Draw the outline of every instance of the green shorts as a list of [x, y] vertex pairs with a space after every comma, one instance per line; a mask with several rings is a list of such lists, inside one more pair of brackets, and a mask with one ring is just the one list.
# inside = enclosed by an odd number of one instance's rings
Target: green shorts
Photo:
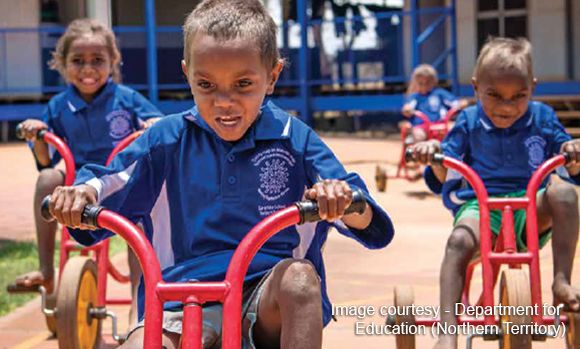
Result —
[[[526, 214], [525, 210], [514, 210], [514, 229], [518, 251], [522, 252], [527, 250], [525, 229], [526, 225]], [[473, 218], [479, 220], [479, 208], [477, 199], [475, 198], [462, 205], [454, 219], [454, 226], [462, 219], [465, 218]], [[502, 214], [501, 210], [490, 210], [490, 225], [492, 233], [497, 237], [499, 234], [501, 226]], [[539, 235], [539, 247], [541, 248], [545, 246], [551, 237], [552, 229], [547, 230]], [[521, 197], [525, 196], [525, 191], [519, 191], [496, 197], [509, 198]], [[537, 194], [537, 198], [539, 199], [546, 189], [540, 189]]]

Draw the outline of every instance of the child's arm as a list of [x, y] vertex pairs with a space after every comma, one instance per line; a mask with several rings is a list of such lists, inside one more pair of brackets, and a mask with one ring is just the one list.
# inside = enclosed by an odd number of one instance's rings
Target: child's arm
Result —
[[72, 236], [80, 243], [84, 245], [91, 245], [111, 236], [110, 232], [101, 229], [93, 232], [78, 230], [84, 228], [80, 223], [81, 208], [88, 203], [96, 203], [133, 220], [140, 219], [148, 215], [157, 200], [165, 179], [165, 173], [166, 147], [156, 147], [156, 143], [149, 138], [151, 131], [147, 132], [138, 138], [123, 151], [117, 155], [108, 167], [92, 164], [85, 165], [78, 173], [75, 186], [58, 188], [53, 192], [51, 212], [61, 224], [77, 228], [69, 230]]
[[[326, 197], [321, 200], [317, 199], [323, 206], [322, 210], [326, 210], [326, 221], [333, 219], [332, 224], [340, 233], [356, 240], [368, 248], [380, 248], [385, 246], [392, 240], [394, 233], [393, 225], [389, 216], [373, 199], [369, 194], [365, 184], [357, 174], [347, 172], [332, 152], [313, 130], [308, 130], [304, 153], [304, 164], [307, 177], [307, 185], [312, 186], [306, 194], [308, 198], [312, 198], [320, 192]], [[339, 219], [338, 208], [336, 193], [342, 191], [340, 202], [342, 214], [352, 198], [352, 192], [349, 196], [349, 189], [361, 189], [364, 193], [367, 203], [367, 207], [362, 215], [353, 214]], [[334, 191], [335, 198], [329, 200], [328, 192]], [[332, 211], [330, 216], [327, 214]]]
[[576, 185], [580, 185], [580, 140], [573, 140], [571, 136], [567, 133], [565, 129], [558, 119], [553, 109], [547, 106], [541, 111], [549, 114], [546, 116], [547, 120], [546, 125], [550, 126], [549, 133], [551, 135], [550, 144], [548, 151], [549, 156], [555, 155], [559, 153], [566, 152], [570, 155], [571, 159], [565, 167], [566, 171], [556, 171], [561, 178]]
[[305, 192], [305, 198], [318, 201], [319, 214], [321, 218], [330, 222], [340, 219], [348, 226], [360, 230], [366, 229], [372, 221], [373, 213], [372, 208], [367, 204], [363, 213], [359, 214], [355, 213], [343, 217], [345, 211], [352, 202], [353, 193], [348, 183], [344, 181], [333, 179], [328, 179], [317, 183]]
[[42, 167], [47, 167], [51, 165], [51, 160], [49, 154], [48, 145], [41, 139], [37, 139], [37, 134], [42, 130], [49, 129], [46, 123], [42, 121], [35, 119], [27, 119], [20, 124], [22, 129], [23, 135], [25, 139], [32, 143], [32, 149], [35, 157], [38, 163]]

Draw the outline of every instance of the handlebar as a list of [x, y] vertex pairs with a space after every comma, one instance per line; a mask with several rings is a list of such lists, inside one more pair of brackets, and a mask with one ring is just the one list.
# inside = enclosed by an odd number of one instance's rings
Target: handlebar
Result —
[[[17, 138], [23, 140], [25, 139], [24, 134], [23, 127], [22, 123], [21, 123], [17, 125], [15, 130], [15, 134]], [[47, 131], [48, 130], [45, 129], [38, 131], [36, 137], [37, 140], [43, 140], [45, 135]]]
[[[409, 148], [408, 147], [405, 151], [405, 162], [412, 162], [416, 161], [416, 159], [414, 155], [413, 149]], [[433, 159], [431, 161], [432, 163], [441, 165], [442, 164], [445, 157], [442, 153], [437, 153], [433, 155]]]
[[[306, 201], [296, 202], [295, 205], [298, 208], [300, 216], [300, 224], [308, 222], [314, 222], [320, 220], [317, 203], [313, 201], [307, 200]], [[100, 228], [97, 222], [97, 218], [103, 207], [96, 205], [86, 205], [81, 214], [81, 223], [94, 228]], [[363, 191], [357, 188], [353, 193], [352, 203], [345, 211], [345, 215], [353, 213], [357, 213], [362, 214], [366, 207], [366, 200]], [[51, 198], [51, 195], [47, 195], [43, 200], [41, 204], [41, 215], [44, 220], [48, 222], [53, 221], [54, 218], [49, 211], [49, 206]]]
[[[300, 216], [300, 224], [308, 222], [313, 222], [321, 220], [320, 219], [317, 202], [308, 200], [295, 203], [299, 210]], [[345, 211], [345, 215], [353, 213], [357, 213], [362, 214], [366, 207], [366, 200], [364, 194], [361, 189], [355, 189], [353, 193], [352, 201], [350, 205]]]
[[[469, 183], [474, 189], [478, 197], [483, 194], [487, 199], [487, 192], [479, 175], [470, 167], [461, 161], [447, 156], [441, 153], [435, 153], [430, 163], [441, 165], [459, 172]], [[538, 189], [545, 177], [554, 171], [559, 167], [565, 165], [571, 160], [571, 156], [567, 153], [562, 153], [547, 160], [535, 170], [528, 184], [527, 190], [528, 194], [535, 193]], [[405, 152], [405, 162], [415, 161], [414, 152], [412, 148], [408, 148]]]
[[[86, 205], [81, 214], [81, 223], [88, 226], [95, 228], [99, 228], [97, 221], [97, 217], [101, 211], [102, 211], [103, 207], [95, 205]], [[47, 195], [43, 200], [41, 204], [40, 212], [43, 219], [48, 222], [54, 221], [55, 218], [52, 215], [49, 210], [49, 206], [51, 199], [51, 195]]]

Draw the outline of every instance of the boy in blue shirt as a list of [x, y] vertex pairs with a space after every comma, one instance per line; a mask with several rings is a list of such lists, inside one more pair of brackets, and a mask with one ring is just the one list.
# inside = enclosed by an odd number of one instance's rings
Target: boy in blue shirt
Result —
[[[571, 160], [564, 171], [557, 173], [564, 179], [576, 184], [580, 184], [580, 141], [572, 139], [565, 131], [551, 108], [541, 103], [530, 101], [535, 82], [532, 69], [531, 46], [525, 39], [496, 38], [487, 43], [481, 51], [474, 72], [473, 83], [479, 103], [467, 109], [458, 117], [455, 125], [441, 145], [434, 140], [416, 144], [413, 149], [418, 162], [426, 164], [432, 159], [433, 154], [442, 150], [445, 155], [459, 159], [471, 166], [482, 179], [490, 196], [517, 197], [525, 195], [525, 190], [534, 170], [546, 160], [558, 153], [565, 152], [571, 154]], [[452, 325], [457, 323], [453, 305], [460, 300], [465, 280], [465, 273], [469, 262], [479, 248], [479, 211], [473, 190], [460, 178], [440, 165], [432, 164], [425, 170], [425, 178], [430, 189], [436, 193], [442, 193], [445, 206], [451, 210], [455, 217], [453, 230], [448, 240], [440, 276], [441, 321]], [[580, 308], [580, 291], [571, 286], [571, 273], [578, 236], [579, 220], [577, 195], [573, 186], [563, 181], [549, 181], [538, 193], [538, 230], [540, 234], [540, 246], [544, 245], [552, 234], [554, 277], [552, 288], [555, 302], [566, 304], [571, 310], [576, 311]], [[525, 250], [525, 212], [517, 209], [514, 213], [514, 225], [518, 249]], [[457, 348], [457, 336], [440, 336], [436, 348]], [[501, 211], [491, 211], [491, 229], [495, 235], [499, 234], [501, 223]]]
[[[39, 208], [43, 198], [64, 182], [64, 174], [53, 167], [60, 161], [60, 154], [56, 152], [40, 139], [36, 139], [36, 135], [39, 131], [48, 129], [64, 140], [72, 152], [77, 170], [89, 163], [104, 164], [116, 144], [131, 133], [153, 123], [162, 115], [158, 109], [136, 91], [115, 82], [120, 80], [120, 67], [121, 56], [112, 31], [101, 23], [90, 19], [77, 19], [70, 24], [57, 43], [57, 47], [49, 64], [51, 68], [59, 71], [69, 85], [66, 90], [51, 98], [41, 120], [29, 119], [21, 123], [22, 130], [26, 139], [30, 141], [39, 173], [35, 191], [34, 204], [34, 214], [39, 253], [39, 271], [34, 271], [17, 277], [14, 285], [9, 286], [10, 291], [34, 290], [42, 284], [50, 295], [54, 288], [54, 250], [56, 230], [57, 226], [55, 222], [46, 223], [41, 217]], [[135, 292], [140, 272], [136, 259], [129, 250], [132, 282]]]
[[[276, 45], [276, 25], [258, 0], [207, 0], [200, 3], [188, 17], [184, 26], [184, 60], [181, 65], [188, 79], [196, 106], [190, 110], [164, 118], [153, 126], [116, 158], [109, 168], [89, 164], [79, 172], [76, 187], [55, 189], [50, 210], [61, 223], [75, 227], [80, 227], [80, 209], [89, 203], [97, 203], [142, 223], [162, 265], [164, 280], [170, 282], [194, 280], [209, 281], [223, 280], [227, 266], [236, 247], [250, 229], [269, 214], [305, 197], [318, 202], [323, 221], [286, 229], [269, 240], [257, 254], [249, 268], [244, 289], [244, 342], [247, 347], [321, 348], [323, 327], [331, 319], [331, 308], [327, 293], [321, 249], [332, 226], [371, 249], [387, 246], [393, 236], [393, 227], [389, 217], [370, 197], [361, 178], [345, 169], [312, 129], [263, 98], [272, 93], [283, 66]], [[219, 347], [221, 327], [221, 305], [205, 304], [204, 309], [203, 348]], [[180, 341], [182, 312], [175, 304], [166, 304], [164, 323], [164, 345], [175, 349]], [[350, 203], [354, 186], [362, 189], [368, 201], [365, 213], [342, 216]], [[75, 231], [71, 233], [82, 244], [92, 244], [107, 237], [104, 231]], [[144, 339], [141, 323], [130, 334], [124, 348], [139, 347]], [[140, 292], [140, 315], [143, 313], [143, 293]]]
[[449, 110], [453, 108], [463, 108], [467, 106], [467, 101], [461, 100], [445, 89], [438, 87], [438, 74], [434, 67], [428, 64], [422, 64], [414, 68], [407, 93], [408, 97], [401, 111], [404, 116], [409, 119], [412, 128], [410, 133], [405, 141], [407, 145], [426, 140], [428, 135], [428, 130], [426, 130], [422, 120], [414, 116], [415, 111], [419, 111], [427, 115], [431, 122], [437, 122], [444, 118]]

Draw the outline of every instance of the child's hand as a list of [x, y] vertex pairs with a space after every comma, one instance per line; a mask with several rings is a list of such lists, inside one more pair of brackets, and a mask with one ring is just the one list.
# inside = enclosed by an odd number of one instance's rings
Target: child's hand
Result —
[[319, 209], [319, 215], [321, 219], [331, 222], [341, 218], [344, 214], [345, 210], [349, 207], [352, 201], [353, 194], [351, 189], [347, 182], [334, 179], [327, 179], [325, 180], [314, 184], [312, 188], [306, 190], [305, 195], [306, 199], [318, 201], [317, 202]]
[[437, 140], [430, 140], [428, 141], [420, 142], [408, 148], [413, 152], [413, 158], [415, 162], [425, 165], [431, 164], [434, 155], [441, 152], [441, 143]]
[[412, 104], [405, 104], [402, 109], [402, 114], [406, 117], [410, 117], [414, 115], [415, 111], [415, 109], [410, 105]]
[[577, 176], [580, 172], [580, 142], [579, 138], [574, 140], [568, 141], [562, 144], [560, 151], [561, 153], [564, 152], [570, 156], [570, 160], [566, 166], [565, 166], [568, 172], [571, 176]]
[[155, 118], [151, 118], [143, 121], [142, 128], [142, 129], [146, 129], [152, 126], [153, 124], [161, 119], [161, 117], [157, 117]]
[[35, 140], [38, 132], [48, 129], [48, 126], [43, 122], [39, 120], [33, 119], [28, 119], [20, 123], [19, 127], [21, 127], [21, 131], [23, 136], [26, 140], [31, 141]]
[[75, 228], [86, 229], [95, 229], [82, 224], [81, 223], [81, 214], [86, 205], [96, 203], [97, 199], [97, 193], [95, 189], [88, 185], [79, 185], [77, 186], [57, 186], [51, 196], [51, 200], [49, 206], [49, 211], [59, 223]]

